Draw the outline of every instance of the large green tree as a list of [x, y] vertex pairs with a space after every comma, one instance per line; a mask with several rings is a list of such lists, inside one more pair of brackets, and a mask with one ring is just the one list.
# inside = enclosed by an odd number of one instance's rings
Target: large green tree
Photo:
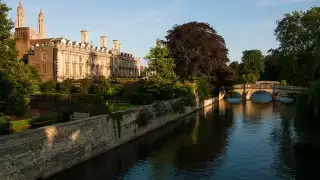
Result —
[[283, 18], [279, 21], [276, 29], [275, 30], [275, 34], [280, 44], [279, 48], [278, 48], [281, 67], [281, 73], [280, 75], [282, 79], [285, 79], [291, 83], [297, 85], [307, 85], [308, 82], [312, 80], [313, 76], [313, 71], [316, 66], [317, 68], [318, 61], [316, 57], [317, 51], [317, 40], [320, 34], [320, 7], [314, 7], [305, 11], [295, 11], [291, 13], [285, 14]]
[[264, 57], [261, 51], [259, 50], [247, 50], [243, 52], [242, 61], [243, 66], [242, 69], [242, 73], [246, 75], [251, 74], [253, 74], [258, 80], [260, 77], [261, 73], [265, 72], [264, 71]]
[[174, 60], [169, 55], [168, 49], [166, 45], [161, 41], [158, 39], [155, 46], [151, 48], [145, 58], [149, 61], [148, 65], [149, 65], [148, 69], [149, 73], [154, 71], [155, 73], [151, 75], [151, 79], [158, 81], [164, 81], [171, 82], [177, 79], [177, 78], [174, 72]]
[[259, 78], [262, 80], [269, 80], [276, 81], [281, 80], [280, 77], [280, 63], [278, 55], [280, 53], [276, 50], [271, 49], [267, 52], [270, 53], [266, 56], [265, 57], [265, 69], [261, 77]]
[[241, 71], [239, 62], [238, 61], [234, 61], [229, 64], [229, 65], [233, 70], [236, 74], [237, 77], [241, 75]]
[[0, 65], [0, 113], [10, 115], [19, 115], [23, 113], [27, 107], [29, 101], [28, 94], [38, 90], [38, 78], [34, 70], [30, 68], [26, 65], [21, 62], [17, 59], [17, 52], [15, 44], [15, 40], [11, 36], [11, 31], [14, 27], [13, 22], [9, 19], [8, 14], [10, 10], [4, 2], [0, 0]]

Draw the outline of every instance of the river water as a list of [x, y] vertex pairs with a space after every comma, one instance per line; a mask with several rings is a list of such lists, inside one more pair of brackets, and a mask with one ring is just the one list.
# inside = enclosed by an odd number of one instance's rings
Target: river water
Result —
[[289, 106], [280, 102], [274, 103], [255, 103], [251, 101], [235, 104], [221, 101], [170, 125], [160, 129], [148, 135], [131, 142], [63, 172], [50, 179], [53, 180], [67, 180], [71, 179], [86, 180], [126, 179], [143, 180], [168, 180], [172, 179], [183, 180], [194, 180], [198, 179], [211, 180], [261, 180], [294, 179], [293, 143], [295, 136], [292, 119], [293, 115], [293, 106]]

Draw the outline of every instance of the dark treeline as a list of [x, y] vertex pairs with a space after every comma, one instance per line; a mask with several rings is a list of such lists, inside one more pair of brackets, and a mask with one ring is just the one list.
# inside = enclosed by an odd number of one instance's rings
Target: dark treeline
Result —
[[285, 14], [283, 18], [277, 22], [277, 26], [275, 29], [274, 33], [279, 43], [279, 47], [275, 49], [270, 49], [267, 56], [263, 56], [260, 50], [249, 50], [243, 52], [243, 56], [240, 63], [236, 62], [230, 63], [230, 67], [234, 69], [238, 76], [238, 81], [243, 82], [253, 82], [257, 80], [266, 80], [285, 81], [289, 84], [300, 86], [307, 86], [309, 82], [314, 81], [316, 69], [319, 65], [320, 41], [320, 7], [314, 7], [305, 11], [293, 11], [295, 12]]

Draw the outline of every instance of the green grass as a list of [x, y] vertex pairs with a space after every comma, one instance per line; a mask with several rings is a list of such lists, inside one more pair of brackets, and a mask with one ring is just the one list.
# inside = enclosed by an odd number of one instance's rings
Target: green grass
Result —
[[[31, 125], [32, 119], [23, 119], [25, 120], [20, 120], [10, 121], [10, 128], [12, 133], [17, 133], [22, 132], [29, 128], [31, 128]], [[138, 107], [140, 105], [136, 105], [128, 103], [109, 103], [110, 108], [112, 112], [120, 111], [125, 110], [132, 108]], [[42, 117], [34, 118], [33, 117], [33, 121], [36, 121], [37, 119], [41, 119], [40, 123], [41, 121], [42, 123], [43, 119], [53, 120], [54, 119], [50, 118], [52, 116], [40, 116]]]
[[110, 103], [108, 104], [112, 112], [120, 111], [132, 108], [138, 107], [140, 105], [136, 105], [128, 103]]
[[29, 128], [30, 122], [30, 120], [29, 119], [25, 120], [18, 120], [9, 122], [11, 123], [11, 128], [13, 133], [22, 132]]

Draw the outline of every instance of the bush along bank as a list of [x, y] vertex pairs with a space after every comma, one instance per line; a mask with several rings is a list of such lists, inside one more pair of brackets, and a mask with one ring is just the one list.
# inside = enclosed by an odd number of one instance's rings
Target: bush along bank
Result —
[[40, 93], [30, 95], [29, 109], [33, 110], [37, 110], [39, 115], [35, 116], [29, 116], [17, 121], [11, 121], [9, 117], [1, 116], [5, 120], [0, 121], [0, 128], [4, 129], [0, 134], [6, 134], [16, 132], [20, 132], [30, 128], [36, 128], [53, 124], [70, 121], [70, 117], [74, 112], [83, 113], [88, 113], [91, 117], [94, 116], [104, 114], [111, 114], [116, 111], [120, 110], [124, 110], [154, 103], [155, 102], [167, 100], [184, 97], [187, 99], [195, 98], [195, 92], [199, 94], [199, 98], [203, 99], [209, 96], [210, 88], [204, 81], [196, 81], [195, 83], [185, 82], [187, 83], [177, 82], [161, 83], [148, 80], [137, 80], [123, 81], [117, 80], [116, 82], [103, 79], [96, 81], [86, 79], [74, 81], [68, 80], [60, 83], [46, 82], [40, 85], [42, 92]]

